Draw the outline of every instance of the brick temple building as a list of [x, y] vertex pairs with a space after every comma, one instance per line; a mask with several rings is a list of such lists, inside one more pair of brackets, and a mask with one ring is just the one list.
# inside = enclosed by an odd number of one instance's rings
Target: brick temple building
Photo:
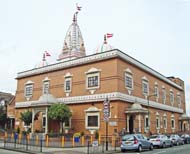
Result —
[[123, 51], [114, 48], [107, 43], [106, 36], [102, 45], [97, 49], [96, 53], [88, 56], [86, 54], [84, 43], [80, 29], [77, 23], [77, 13], [74, 13], [73, 22], [69, 28], [64, 41], [64, 45], [56, 63], [49, 65], [44, 60], [40, 67], [18, 73], [17, 77], [16, 104], [15, 126], [24, 129], [25, 125], [19, 118], [22, 111], [31, 110], [33, 114], [33, 118], [31, 126], [32, 132], [59, 132], [60, 128], [60, 124], [47, 118], [48, 107], [55, 103], [63, 103], [67, 104], [72, 112], [72, 117], [64, 124], [65, 132], [83, 132], [86, 134], [94, 133], [97, 129], [101, 134], [105, 134], [104, 107], [103, 103], [106, 99], [109, 100], [110, 111], [108, 124], [109, 134], [119, 133], [124, 127], [128, 133], [140, 132], [146, 134], [149, 130], [153, 133], [168, 133], [189, 130], [189, 119], [186, 115], [184, 82], [180, 78], [172, 77], [167, 77], [128, 55]]

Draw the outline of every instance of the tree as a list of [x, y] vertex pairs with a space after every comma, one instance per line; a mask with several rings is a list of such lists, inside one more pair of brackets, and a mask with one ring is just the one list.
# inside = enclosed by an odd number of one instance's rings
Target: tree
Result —
[[63, 133], [63, 123], [67, 121], [72, 115], [72, 114], [68, 106], [64, 104], [60, 103], [56, 104], [51, 105], [49, 109], [48, 110], [48, 118], [52, 119], [53, 120], [59, 120], [57, 121], [61, 122], [61, 133]]
[[20, 119], [21, 120], [25, 123], [26, 127], [27, 125], [27, 130], [28, 132], [28, 127], [32, 122], [32, 112], [28, 110], [28, 111], [22, 113], [21, 111], [20, 115], [21, 116]]

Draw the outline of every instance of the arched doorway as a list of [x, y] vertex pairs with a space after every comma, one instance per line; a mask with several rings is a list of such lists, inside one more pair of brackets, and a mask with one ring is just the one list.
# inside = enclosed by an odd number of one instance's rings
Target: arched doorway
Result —
[[134, 118], [132, 114], [129, 119], [129, 133], [132, 134], [133, 133], [134, 125]]

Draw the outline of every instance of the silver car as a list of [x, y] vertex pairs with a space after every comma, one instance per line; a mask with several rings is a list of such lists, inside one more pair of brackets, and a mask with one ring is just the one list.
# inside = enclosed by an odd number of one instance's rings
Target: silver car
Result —
[[173, 143], [173, 144], [178, 146], [179, 145], [184, 145], [184, 141], [180, 136], [176, 134], [172, 134], [171, 136], [170, 134], [170, 139]]
[[123, 135], [121, 145], [120, 147], [122, 152], [124, 152], [128, 150], [135, 150], [140, 152], [145, 149], [153, 150], [153, 144], [147, 140], [148, 139], [141, 134], [129, 134], [124, 136]]
[[159, 147], [160, 148], [172, 147], [173, 146], [173, 142], [165, 135], [153, 135], [149, 137], [149, 141], [155, 146]]

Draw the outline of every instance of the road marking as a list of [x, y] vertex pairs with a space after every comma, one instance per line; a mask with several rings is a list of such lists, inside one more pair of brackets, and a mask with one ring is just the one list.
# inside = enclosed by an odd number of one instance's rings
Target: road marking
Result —
[[153, 154], [159, 154], [167, 152], [165, 151], [160, 151]]

